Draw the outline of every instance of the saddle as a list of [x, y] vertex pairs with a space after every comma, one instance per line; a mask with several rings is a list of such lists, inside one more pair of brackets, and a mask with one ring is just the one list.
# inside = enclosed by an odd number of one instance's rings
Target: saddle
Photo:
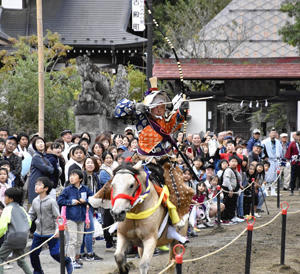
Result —
[[[175, 166], [168, 160], [158, 164], [150, 163], [146, 165], [151, 172], [149, 177], [159, 196], [162, 191], [163, 184], [167, 186], [169, 191], [169, 198], [170, 202], [174, 205], [177, 211], [179, 218], [181, 219], [189, 213], [190, 206], [192, 198], [194, 195], [194, 190], [185, 184], [183, 180], [183, 175], [182, 170], [177, 166]], [[110, 195], [111, 191], [111, 180], [103, 186], [103, 188], [94, 195], [94, 198], [99, 198], [103, 200], [107, 201], [111, 199]], [[166, 205], [167, 195], [165, 195], [163, 199], [163, 204]]]

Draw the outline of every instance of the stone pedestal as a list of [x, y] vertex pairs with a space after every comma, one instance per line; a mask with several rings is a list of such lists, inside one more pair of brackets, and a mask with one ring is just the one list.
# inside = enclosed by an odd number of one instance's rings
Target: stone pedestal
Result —
[[109, 119], [106, 117], [102, 115], [98, 114], [93, 114], [95, 115], [76, 115], [75, 118], [75, 122], [76, 132], [79, 133], [86, 131], [90, 133], [92, 137], [92, 141], [98, 135], [104, 131], [111, 131], [114, 133], [119, 133], [123, 134], [126, 126], [121, 120], [115, 119]]

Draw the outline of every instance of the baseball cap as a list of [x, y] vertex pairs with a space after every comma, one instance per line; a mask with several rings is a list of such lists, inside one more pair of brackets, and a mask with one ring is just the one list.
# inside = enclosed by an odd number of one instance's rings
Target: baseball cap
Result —
[[259, 129], [257, 129], [257, 128], [253, 130], [253, 134], [260, 134], [261, 133]]
[[17, 143], [18, 143], [17, 138], [18, 137], [12, 136], [8, 136], [6, 140], [15, 140], [16, 142]]
[[214, 169], [215, 168], [213, 164], [209, 163], [206, 163], [204, 166], [205, 169], [211, 168]]
[[286, 133], [281, 133], [280, 136], [280, 138], [287, 137], [288, 137], [288, 134]]
[[72, 134], [72, 131], [68, 129], [64, 130], [63, 130], [60, 135], [61, 135], [62, 138], [65, 134], [69, 133]]
[[122, 145], [118, 147], [117, 148], [117, 152], [118, 150], [122, 150], [125, 151], [129, 149], [125, 146], [123, 145]]
[[261, 143], [257, 142], [256, 143], [255, 142], [253, 146], [259, 147], [263, 148], [263, 145]]

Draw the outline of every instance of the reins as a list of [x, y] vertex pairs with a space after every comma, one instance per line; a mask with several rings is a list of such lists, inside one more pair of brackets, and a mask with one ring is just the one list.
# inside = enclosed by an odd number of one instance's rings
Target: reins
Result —
[[[150, 173], [149, 169], [145, 166], [144, 165], [144, 170], [147, 174], [146, 179], [146, 188], [145, 192], [141, 193], [142, 191], [141, 183], [137, 175], [132, 172], [128, 170], [121, 170], [116, 173], [117, 174], [129, 174], [133, 176], [138, 184], [137, 189], [133, 194], [133, 196], [131, 196], [127, 194], [121, 193], [117, 195], [113, 199], [113, 187], [111, 191], [111, 196], [112, 206], [114, 206], [115, 201], [118, 199], [125, 199], [129, 200], [132, 207], [133, 208], [136, 204], [141, 203], [143, 202], [145, 198], [149, 195], [150, 191], [149, 177]], [[138, 213], [127, 212], [126, 214], [126, 218], [129, 219], [134, 219], [138, 220], [141, 219], [145, 219], [152, 215], [158, 208], [161, 204], [165, 195], [169, 196], [169, 192], [166, 186], [164, 186], [158, 201], [154, 206], [143, 211]]]
[[146, 173], [146, 189], [144, 193], [142, 193], [142, 186], [138, 176], [129, 170], [123, 169], [118, 171], [116, 174], [128, 174], [132, 175], [135, 179], [137, 183], [137, 186], [135, 190], [131, 196], [127, 194], [121, 193], [117, 195], [113, 199], [113, 189], [112, 187], [111, 194], [111, 202], [113, 207], [115, 202], [118, 199], [125, 199], [129, 200], [132, 207], [134, 207], [137, 203], [141, 203], [147, 196], [150, 193], [149, 176], [150, 175], [149, 170], [146, 166], [144, 166], [144, 170]]

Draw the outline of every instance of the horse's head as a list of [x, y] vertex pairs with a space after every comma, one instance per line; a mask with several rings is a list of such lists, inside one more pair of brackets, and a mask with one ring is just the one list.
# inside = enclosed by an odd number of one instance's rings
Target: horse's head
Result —
[[134, 166], [127, 165], [118, 167], [115, 172], [115, 176], [113, 177], [112, 184], [112, 190], [111, 194], [112, 208], [111, 212], [113, 217], [116, 221], [125, 221], [126, 213], [131, 210], [135, 202], [142, 191], [142, 186], [141, 177], [145, 177], [140, 174], [142, 172], [141, 165], [142, 167], [141, 161]]

